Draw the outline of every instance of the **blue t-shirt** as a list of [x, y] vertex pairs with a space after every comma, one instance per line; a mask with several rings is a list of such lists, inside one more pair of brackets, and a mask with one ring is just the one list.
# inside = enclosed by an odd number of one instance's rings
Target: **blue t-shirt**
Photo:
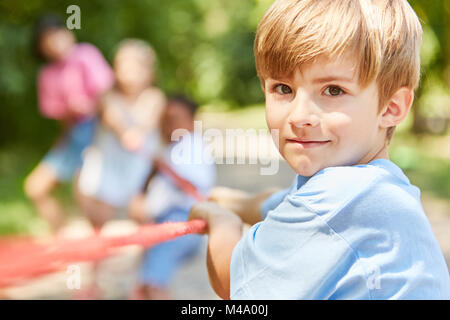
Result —
[[442, 253], [421, 205], [419, 189], [411, 184], [400, 168], [389, 160], [377, 159], [365, 165], [346, 166], [325, 168], [311, 177], [296, 176], [291, 187], [272, 196], [262, 206], [263, 221], [252, 226], [236, 246], [233, 252], [230, 268], [230, 299], [450, 299], [450, 284], [449, 273]]
[[[204, 142], [202, 136], [194, 133], [189, 133], [184, 135], [177, 141], [172, 142], [162, 153], [165, 163], [180, 177], [186, 180], [196, 187], [198, 191], [201, 195], [206, 196], [215, 184], [216, 176], [216, 168], [211, 151]], [[188, 217], [191, 207], [198, 201], [191, 195], [180, 189], [168, 175], [163, 173], [157, 173], [155, 177], [150, 181], [146, 196], [146, 210], [149, 216], [158, 222], [169, 221], [185, 221]]]

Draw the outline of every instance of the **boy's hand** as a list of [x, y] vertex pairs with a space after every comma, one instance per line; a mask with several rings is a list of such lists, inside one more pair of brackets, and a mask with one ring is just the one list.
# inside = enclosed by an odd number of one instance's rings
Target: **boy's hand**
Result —
[[249, 198], [251, 197], [249, 193], [241, 190], [224, 187], [214, 187], [209, 194], [208, 200], [212, 201], [227, 209], [239, 214], [244, 208]]
[[132, 198], [128, 207], [128, 209], [129, 217], [137, 223], [140, 224], [149, 223], [151, 222], [146, 213], [146, 207], [145, 194], [139, 194]]
[[207, 221], [207, 225], [206, 230], [201, 234], [209, 234], [219, 226], [227, 225], [228, 226], [232, 225], [236, 227], [241, 228], [242, 226], [242, 222], [240, 218], [231, 211], [213, 202], [206, 201], [195, 204], [191, 209], [188, 221], [189, 220], [200, 219]]
[[124, 147], [128, 150], [133, 152], [138, 150], [144, 144], [144, 140], [145, 136], [142, 131], [136, 128], [130, 128], [132, 129], [128, 129], [122, 134], [121, 138], [121, 142]]
[[233, 249], [239, 241], [242, 236], [242, 223], [241, 219], [229, 210], [218, 205], [217, 203], [205, 201], [198, 203], [191, 208], [189, 220], [198, 219], [202, 219], [206, 221], [207, 225], [205, 232], [208, 236], [207, 266], [210, 283], [215, 292], [223, 299], [229, 299], [230, 295], [230, 265]]
[[215, 202], [221, 206], [230, 210], [239, 216], [243, 222], [252, 225], [260, 221], [261, 221], [261, 207], [265, 200], [275, 192], [281, 190], [278, 188], [268, 188], [256, 194], [251, 194], [241, 190], [222, 187], [214, 187], [210, 193], [208, 199]]

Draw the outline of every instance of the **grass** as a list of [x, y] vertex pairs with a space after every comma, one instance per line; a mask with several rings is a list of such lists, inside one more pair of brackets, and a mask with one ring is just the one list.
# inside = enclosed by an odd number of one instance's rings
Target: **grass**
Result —
[[[14, 147], [8, 148], [0, 151], [0, 234], [40, 234], [48, 232], [48, 225], [37, 216], [31, 204], [25, 196], [23, 190], [23, 181], [27, 175], [39, 161], [44, 153], [28, 148], [22, 147]], [[56, 192], [56, 196], [66, 205], [72, 205], [71, 194], [71, 189], [70, 185], [64, 185]]]

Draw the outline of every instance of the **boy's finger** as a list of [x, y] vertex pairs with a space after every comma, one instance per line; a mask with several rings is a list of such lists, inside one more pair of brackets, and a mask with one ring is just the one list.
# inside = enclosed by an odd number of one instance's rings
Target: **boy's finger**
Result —
[[190, 211], [190, 216], [189, 214], [190, 219], [199, 219], [208, 220], [209, 211], [209, 203], [211, 203], [212, 202], [204, 201], [203, 202], [199, 202], [192, 206], [191, 210]]
[[[201, 214], [201, 211], [196, 208], [196, 205], [194, 205], [189, 212], [188, 221], [200, 219], [204, 220], [208, 224], [208, 223], [207, 219]], [[203, 231], [197, 233], [203, 235], [208, 233], [208, 227], [209, 226], [207, 225], [205, 229], [203, 229]]]
[[200, 219], [207, 220], [205, 216], [201, 210], [199, 208], [198, 204], [196, 204], [192, 206], [189, 213], [188, 221], [196, 219]]

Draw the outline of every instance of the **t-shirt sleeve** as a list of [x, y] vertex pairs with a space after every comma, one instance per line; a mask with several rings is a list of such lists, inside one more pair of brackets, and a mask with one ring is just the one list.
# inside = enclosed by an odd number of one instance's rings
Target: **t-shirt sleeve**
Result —
[[274, 211], [269, 212], [265, 220], [251, 227], [234, 249], [230, 266], [230, 299], [329, 299], [338, 288], [340, 283], [354, 283], [353, 292], [356, 297], [363, 298], [368, 297], [364, 279], [364, 273], [357, 261], [357, 257], [350, 246], [331, 229], [324, 220], [299, 200], [296, 195], [288, 195]]
[[111, 68], [100, 52], [95, 46], [85, 43], [79, 45], [79, 54], [78, 59], [83, 66], [84, 80], [86, 81], [85, 86], [91, 96], [97, 96], [110, 89], [114, 81], [114, 75]]
[[58, 92], [58, 91], [53, 88], [53, 80], [54, 76], [51, 71], [47, 68], [43, 68], [39, 74], [38, 79], [38, 96], [39, 108], [42, 115], [48, 118], [53, 119], [60, 119], [64, 117], [66, 112], [65, 104]]
[[268, 212], [276, 208], [283, 200], [288, 193], [290, 189], [285, 189], [274, 193], [270, 197], [265, 200], [261, 206], [261, 217], [263, 221], [267, 216]]
[[265, 200], [261, 206], [261, 217], [263, 221], [266, 217], [269, 211], [274, 210], [284, 199], [289, 193], [291, 191], [296, 187], [297, 183], [297, 177], [296, 177], [291, 184], [291, 186], [287, 188], [274, 193], [269, 197]]

